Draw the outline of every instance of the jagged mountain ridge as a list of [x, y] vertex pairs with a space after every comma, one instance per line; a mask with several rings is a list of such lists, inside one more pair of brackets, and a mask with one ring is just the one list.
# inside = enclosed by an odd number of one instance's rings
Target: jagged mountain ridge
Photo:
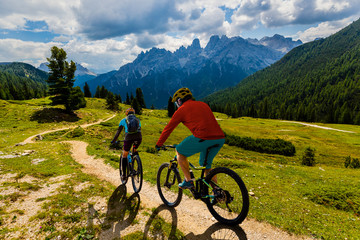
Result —
[[293, 41], [292, 38], [285, 38], [285, 37], [278, 34], [276, 34], [272, 37], [263, 37], [263, 38], [259, 40], [255, 39], [246, 39], [249, 41], [254, 44], [267, 46], [278, 51], [286, 53], [288, 52], [295, 47], [296, 47], [302, 44], [301, 40]]
[[[268, 46], [262, 45], [265, 41], [255, 44], [240, 37], [235, 37], [229, 38], [225, 36], [212, 36], [205, 48], [202, 48], [198, 39], [194, 39], [191, 45], [187, 47], [182, 46], [174, 52], [163, 49], [153, 48], [146, 52], [141, 52], [134, 61], [123, 66], [114, 74], [109, 74], [109, 78], [105, 79], [103, 75], [101, 80], [97, 78], [91, 79], [88, 83], [93, 94], [97, 86], [104, 85], [109, 91], [119, 94], [124, 98], [127, 94], [135, 93], [136, 88], [140, 87], [143, 90], [145, 101], [148, 106], [163, 107], [167, 105], [168, 98], [178, 87], [188, 86], [197, 98], [201, 98], [216, 91], [235, 85], [244, 78], [255, 72], [268, 66], [280, 59], [284, 55], [283, 51], [276, 50]], [[293, 46], [301, 45], [301, 42], [294, 42]], [[281, 49], [289, 48], [289, 43]]]

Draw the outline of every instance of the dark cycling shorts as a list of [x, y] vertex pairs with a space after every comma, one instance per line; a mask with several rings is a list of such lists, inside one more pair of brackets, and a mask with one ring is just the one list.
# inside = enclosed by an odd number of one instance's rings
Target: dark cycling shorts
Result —
[[134, 148], [137, 149], [140, 145], [142, 141], [141, 137], [140, 139], [128, 140], [124, 140], [124, 151], [128, 152], [131, 148], [133, 144], [134, 146]]

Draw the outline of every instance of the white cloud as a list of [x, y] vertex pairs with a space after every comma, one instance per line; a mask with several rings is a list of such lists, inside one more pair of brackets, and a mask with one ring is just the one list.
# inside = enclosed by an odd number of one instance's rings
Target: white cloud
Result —
[[[81, 63], [98, 72], [103, 72], [117, 69], [124, 64], [133, 61], [139, 53], [152, 47], [164, 48], [171, 51], [176, 51], [182, 45], [186, 46], [191, 44], [194, 38], [200, 38], [201, 47], [205, 47], [211, 35], [219, 35], [238, 36], [245, 31], [257, 31], [260, 26], [276, 29], [286, 26], [312, 25], [314, 27], [298, 32], [294, 35], [297, 30], [292, 32], [293, 38], [300, 39], [305, 42], [332, 34], [351, 23], [360, 12], [360, 5], [357, 0], [226, 0], [128, 0], [59, 0], [55, 1], [43, 0], [22, 1], [0, 0], [0, 30], [3, 38], [9, 35], [14, 36], [14, 30], [19, 31], [26, 28], [28, 21], [45, 23], [49, 32], [56, 36], [50, 43], [45, 43], [12, 39], [0, 39], [0, 61], [22, 61], [35, 65], [45, 61], [50, 53], [50, 48], [54, 45], [62, 47], [67, 51], [69, 59]], [[223, 7], [233, 10], [233, 14], [230, 23], [225, 20], [225, 12]]]
[[[46, 61], [46, 57], [50, 57], [50, 48], [56, 44], [54, 42], [46, 43], [23, 41], [15, 39], [0, 39], [0, 62], [9, 62], [16, 61], [28, 63], [34, 66], [39, 66], [42, 62]], [[61, 44], [57, 44], [57, 46], [61, 47]]]
[[136, 39], [135, 35], [130, 35], [121, 40], [110, 39], [93, 41], [84, 41], [77, 39], [71, 40], [70, 42], [63, 46], [64, 50], [68, 53], [68, 58], [77, 62], [86, 63], [88, 67], [98, 73], [102, 73], [113, 70], [118, 69], [123, 65], [127, 63], [132, 62], [141, 51], [141, 49], [135, 45]]
[[23, 29], [26, 24], [26, 20], [35, 21], [45, 21], [50, 29], [48, 30], [61, 34], [72, 34], [76, 32], [78, 25], [73, 14], [73, 9], [79, 6], [80, 0], [59, 0], [55, 1], [41, 0], [23, 1], [1, 0], [0, 17], [0, 28], [4, 29], [13, 30]]
[[303, 42], [307, 42], [315, 40], [317, 38], [324, 38], [339, 31], [348, 25], [355, 19], [349, 18], [347, 18], [339, 21], [329, 22], [325, 22], [318, 24], [316, 27], [312, 27], [304, 31], [302, 31], [298, 32], [294, 38], [298, 38], [302, 40]]

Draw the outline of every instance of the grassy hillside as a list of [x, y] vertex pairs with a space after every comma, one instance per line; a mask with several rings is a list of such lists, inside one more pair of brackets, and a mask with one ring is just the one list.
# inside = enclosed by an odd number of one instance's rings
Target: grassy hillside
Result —
[[[297, 123], [253, 118], [229, 118], [224, 114], [215, 113], [220, 125], [229, 134], [259, 138], [279, 138], [293, 142], [296, 148], [296, 156], [288, 157], [272, 154], [263, 154], [225, 145], [214, 162], [214, 166], [227, 166], [236, 171], [243, 179], [249, 191], [253, 193], [250, 200], [249, 218], [265, 221], [294, 234], [301, 234], [321, 239], [360, 239], [360, 169], [348, 169], [344, 167], [345, 157], [360, 158], [360, 127], [353, 125], [329, 124], [318, 124], [319, 126], [342, 130], [347, 132], [305, 126]], [[35, 155], [21, 156], [14, 159], [0, 158], [0, 175], [14, 174], [18, 183], [2, 182], [0, 199], [5, 203], [0, 206], [0, 237], [14, 230], [7, 228], [8, 224], [20, 217], [21, 212], [12, 210], [11, 207], [33, 192], [39, 191], [41, 184], [55, 177], [73, 176], [56, 196], [44, 196], [44, 208], [28, 225], [41, 224], [47, 225], [47, 230], [39, 230], [39, 236], [66, 236], [61, 226], [69, 228], [69, 237], [79, 236], [81, 231], [85, 230], [88, 213], [86, 202], [92, 202], [96, 197], [109, 198], [114, 187], [99, 182], [98, 180], [81, 173], [79, 165], [71, 158], [68, 146], [58, 142], [65, 140], [74, 139], [89, 142], [88, 153], [106, 159], [107, 163], [117, 169], [119, 152], [109, 149], [110, 141], [114, 135], [120, 120], [124, 116], [123, 111], [108, 122], [86, 128], [82, 134], [72, 134], [73, 130], [65, 130], [45, 135], [44, 140], [22, 146], [13, 146], [30, 136], [48, 129], [79, 125], [86, 122], [93, 122], [97, 119], [109, 117], [113, 114], [104, 109], [104, 100], [88, 99], [87, 107], [78, 111], [76, 117], [57, 114], [61, 119], [48, 116], [55, 111], [62, 110], [49, 108], [47, 99], [40, 100], [0, 102], [1, 123], [0, 128], [0, 157], [6, 155], [31, 149], [36, 151]], [[144, 114], [140, 116], [142, 122], [143, 142], [139, 150], [144, 169], [145, 180], [155, 183], [156, 173], [161, 163], [169, 160], [174, 155], [172, 151], [155, 154], [146, 150], [153, 148], [162, 130], [168, 121], [167, 112], [162, 110], [144, 110]], [[302, 153], [309, 146], [316, 149], [315, 156], [317, 163], [313, 168], [300, 165]], [[178, 143], [190, 133], [184, 126], [180, 125], [167, 140], [168, 144]], [[19, 183], [23, 179], [36, 178], [38, 182], [29, 187]], [[84, 190], [77, 194], [81, 202], [75, 199], [73, 191], [75, 186], [85, 184]], [[4, 189], [13, 187], [20, 189], [15, 197]], [[101, 232], [101, 226], [93, 226], [92, 233]], [[37, 165], [32, 164], [34, 159], [46, 159]], [[198, 155], [189, 159], [196, 164]], [[52, 225], [43, 222], [57, 221]], [[76, 214], [69, 214], [77, 209]], [[60, 202], [64, 205], [55, 205]], [[121, 105], [124, 110], [126, 105]]]

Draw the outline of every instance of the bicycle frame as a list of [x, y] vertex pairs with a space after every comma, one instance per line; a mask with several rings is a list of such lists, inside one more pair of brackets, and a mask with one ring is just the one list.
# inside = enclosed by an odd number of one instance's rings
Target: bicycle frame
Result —
[[[205, 184], [212, 192], [214, 188], [210, 184], [205, 181], [205, 173], [208, 155], [210, 150], [211, 149], [219, 146], [217, 143], [216, 145], [210, 146], [207, 150], [206, 156], [205, 157], [204, 166], [195, 166], [190, 162], [189, 162], [191, 178], [195, 178], [193, 173], [192, 170], [199, 171], [201, 171], [201, 175], [199, 178], [195, 179], [195, 189], [192, 189], [191, 191], [195, 199], [204, 199], [209, 198], [214, 199], [214, 195], [203, 195], [202, 191], [203, 189], [203, 184]], [[175, 156], [170, 162], [169, 168], [174, 168], [174, 170], [178, 171], [178, 166], [177, 157], [175, 154]], [[167, 175], [166, 181], [168, 182], [168, 180], [169, 176]], [[216, 182], [211, 182], [214, 184], [217, 186]]]
[[[240, 224], [247, 216], [249, 209], [249, 196], [245, 184], [237, 173], [230, 169], [225, 167], [214, 167], [209, 173], [206, 169], [206, 163], [210, 149], [219, 145], [214, 145], [208, 148], [203, 166], [195, 166], [189, 162], [190, 174], [192, 179], [194, 179], [195, 186], [189, 189], [195, 198], [201, 200], [206, 204], [208, 209], [215, 219], [228, 225], [233, 225]], [[179, 205], [181, 201], [183, 193], [183, 189], [178, 187], [178, 184], [181, 183], [181, 176], [178, 169], [178, 163], [177, 154], [168, 162], [162, 163], [159, 168], [157, 174], [157, 188], [161, 199], [168, 207], [175, 207]], [[193, 170], [196, 171], [201, 171], [200, 177], [195, 178]], [[166, 150], [166, 148], [175, 148], [175, 146], [163, 146], [162, 150]]]

